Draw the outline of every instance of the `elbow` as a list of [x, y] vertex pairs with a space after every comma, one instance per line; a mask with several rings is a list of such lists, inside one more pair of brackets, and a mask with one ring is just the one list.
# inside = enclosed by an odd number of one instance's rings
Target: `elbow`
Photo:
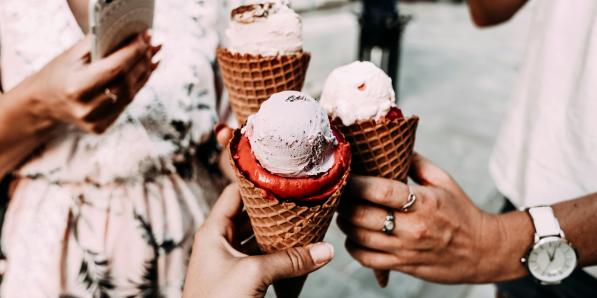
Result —
[[505, 18], [498, 19], [494, 18], [492, 19], [484, 18], [473, 18], [473, 21], [475, 25], [479, 28], [484, 28], [493, 26], [498, 25], [507, 21], [511, 18], [509, 17]]
[[512, 18], [513, 14], [497, 14], [483, 13], [471, 11], [471, 18], [474, 24], [479, 28], [484, 28], [493, 26], [498, 25], [507, 21]]

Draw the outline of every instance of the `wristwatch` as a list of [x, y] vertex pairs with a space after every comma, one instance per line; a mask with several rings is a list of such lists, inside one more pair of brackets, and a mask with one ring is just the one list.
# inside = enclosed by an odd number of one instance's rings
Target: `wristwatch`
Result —
[[553, 212], [552, 208], [548, 206], [531, 207], [527, 210], [533, 222], [535, 229], [534, 244], [526, 258], [520, 260], [527, 265], [530, 273], [535, 278], [543, 285], [551, 285], [558, 284], [564, 279], [571, 275], [577, 265], [578, 257], [576, 251], [572, 246], [565, 238], [564, 233], [561, 229], [558, 221]]

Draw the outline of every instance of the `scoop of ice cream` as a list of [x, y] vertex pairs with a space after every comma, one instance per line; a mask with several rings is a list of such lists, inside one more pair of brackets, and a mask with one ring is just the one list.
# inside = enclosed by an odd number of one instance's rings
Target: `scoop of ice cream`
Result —
[[285, 177], [301, 177], [314, 176], [328, 171], [334, 165], [334, 149], [337, 141], [333, 133], [326, 113], [319, 103], [312, 98], [302, 93], [294, 91], [286, 91], [273, 95], [261, 105], [260, 111], [249, 118], [245, 127], [242, 132], [248, 137], [254, 155], [264, 169], [272, 173]]
[[344, 125], [348, 126], [360, 121], [364, 121], [373, 119], [378, 120], [386, 115], [392, 107], [396, 107], [395, 100], [395, 94], [392, 84], [392, 80], [380, 69], [371, 62], [363, 62], [357, 61], [350, 64], [335, 69], [329, 76], [326, 81], [320, 101], [321, 104], [332, 117], [340, 119]]
[[261, 3], [242, 6], [235, 9], [231, 12], [231, 21], [230, 26], [226, 31], [226, 35], [228, 43], [228, 50], [235, 53], [269, 56], [292, 54], [302, 50], [303, 45], [302, 38], [302, 25], [300, 16], [290, 8], [285, 1], [274, 0]]

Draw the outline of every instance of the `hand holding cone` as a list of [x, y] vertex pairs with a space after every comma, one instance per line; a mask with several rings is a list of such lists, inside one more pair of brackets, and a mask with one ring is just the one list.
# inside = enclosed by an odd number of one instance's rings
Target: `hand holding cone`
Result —
[[[343, 191], [349, 179], [351, 160], [350, 146], [340, 133], [332, 129], [326, 113], [317, 101], [299, 92], [281, 92], [273, 95], [262, 105], [258, 113], [251, 117], [243, 129], [235, 131], [228, 146], [229, 160], [237, 178], [241, 196], [252, 226], [257, 243], [262, 253], [269, 254], [322, 241], [338, 206]], [[279, 297], [297, 297], [307, 276], [273, 283]]]
[[[321, 103], [328, 112], [333, 121], [334, 126], [343, 133], [350, 144], [354, 159], [353, 164], [353, 171], [358, 174], [393, 179], [406, 183], [414, 146], [418, 117], [405, 118], [402, 112], [395, 104], [395, 93], [393, 89], [392, 80], [380, 69], [371, 62], [364, 62], [356, 61], [350, 64], [337, 68], [331, 73], [326, 82], [321, 99]], [[389, 277], [389, 271], [375, 271], [376, 279], [383, 288], [387, 285]]]
[[[379, 121], [372, 120], [363, 122], [359, 122], [349, 126], [344, 126], [337, 122], [335, 123], [337, 128], [342, 132], [351, 145], [351, 149], [353, 154], [353, 169], [355, 173], [365, 175], [397, 180], [406, 183], [413, 153], [417, 127], [419, 119], [415, 115], [414, 117]], [[386, 287], [389, 280], [389, 271], [379, 270], [374, 270], [376, 279], [381, 287]]]

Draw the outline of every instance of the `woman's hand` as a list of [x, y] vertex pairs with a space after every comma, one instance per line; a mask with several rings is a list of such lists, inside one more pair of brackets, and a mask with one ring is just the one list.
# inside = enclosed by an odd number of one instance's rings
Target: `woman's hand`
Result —
[[301, 276], [316, 270], [328, 263], [333, 258], [334, 252], [333, 248], [330, 244], [322, 243], [315, 244], [302, 248], [295, 248], [269, 255], [252, 256], [242, 253], [238, 249], [245, 251], [246, 245], [241, 245], [241, 240], [250, 239], [252, 232], [245, 213], [242, 212], [242, 204], [237, 185], [230, 185], [222, 194], [205, 222], [196, 234], [184, 289], [183, 297], [263, 297], [268, 286], [277, 280]]
[[226, 178], [230, 181], [236, 181], [237, 178], [231, 165], [231, 163], [227, 149], [230, 141], [232, 139], [234, 130], [224, 124], [218, 124], [214, 129], [218, 143], [224, 150], [222, 152], [219, 159], [219, 167], [222, 172]]
[[[419, 155], [414, 155], [411, 176], [419, 185], [407, 185], [396, 181], [372, 177], [354, 176], [349, 184], [348, 196], [341, 202], [338, 220], [339, 227], [347, 236], [346, 246], [350, 254], [364, 266], [382, 270], [396, 270], [435, 282], [448, 283], [477, 283], [501, 280], [525, 275], [524, 267], [518, 263], [523, 252], [518, 255], [505, 255], [513, 251], [505, 248], [509, 244], [500, 223], [500, 217], [483, 212], [474, 205], [460, 187], [448, 174]], [[389, 236], [383, 232], [384, 221], [389, 211], [395, 216], [395, 228]], [[411, 190], [418, 199], [408, 212], [400, 211], [407, 201]]]
[[160, 46], [155, 47], [150, 45], [150, 37], [146, 32], [139, 35], [123, 47], [104, 59], [90, 63], [90, 53], [91, 37], [87, 37], [54, 59], [40, 71], [28, 79], [32, 90], [29, 108], [32, 114], [41, 119], [57, 122], [74, 124], [84, 131], [99, 133], [103, 132], [113, 123], [132, 100], [138, 91], [142, 88], [158, 65], [152, 62], [153, 56], [160, 50]]

